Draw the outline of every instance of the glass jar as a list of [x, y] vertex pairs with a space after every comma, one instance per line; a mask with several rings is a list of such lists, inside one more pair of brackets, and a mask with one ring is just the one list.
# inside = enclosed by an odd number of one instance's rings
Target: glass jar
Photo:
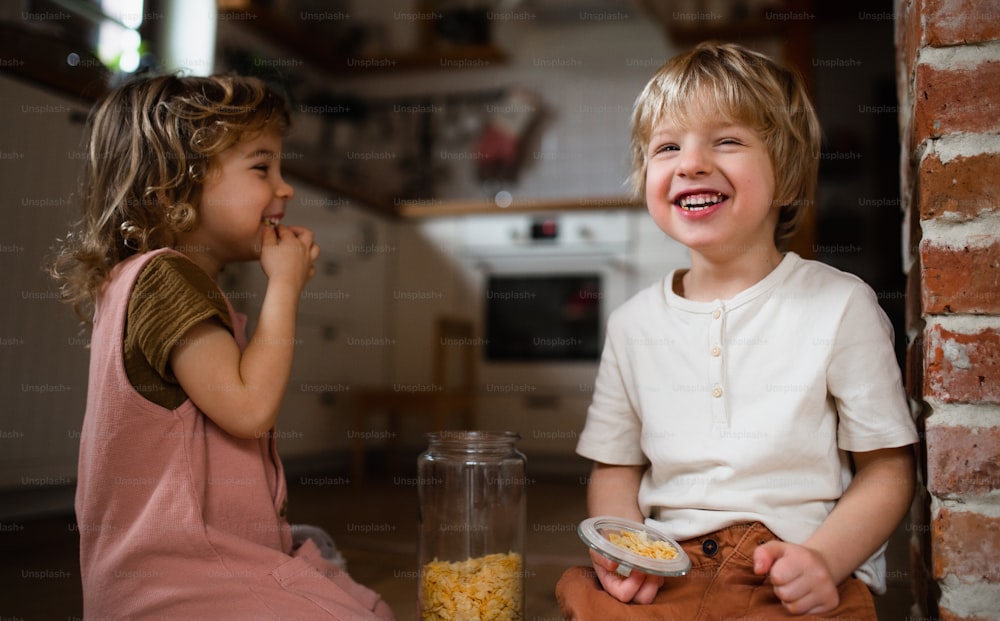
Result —
[[418, 606], [421, 621], [461, 621], [475, 619], [483, 621], [521, 621], [524, 617], [524, 575], [523, 552], [526, 524], [525, 456], [514, 446], [521, 436], [512, 432], [468, 431], [450, 431], [429, 434], [429, 447], [418, 459], [418, 481], [420, 521], [418, 562], [419, 566]]

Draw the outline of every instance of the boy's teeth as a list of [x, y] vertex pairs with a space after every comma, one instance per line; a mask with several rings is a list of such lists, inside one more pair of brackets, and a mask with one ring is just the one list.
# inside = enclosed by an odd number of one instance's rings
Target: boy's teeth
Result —
[[262, 223], [267, 226], [276, 227], [279, 223], [278, 218], [268, 217], [262, 218]]
[[681, 208], [692, 210], [704, 209], [720, 202], [726, 197], [721, 193], [704, 193], [685, 196], [678, 200], [677, 203]]

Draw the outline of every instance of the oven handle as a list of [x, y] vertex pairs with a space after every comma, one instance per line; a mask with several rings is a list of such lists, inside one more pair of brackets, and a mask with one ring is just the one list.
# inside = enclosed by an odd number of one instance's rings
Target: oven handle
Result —
[[[562, 264], [545, 269], [533, 264], [525, 263], [523, 267], [542, 273], [546, 271], [556, 273], [591, 272], [597, 269], [608, 269], [625, 275], [635, 273], [637, 268], [634, 261], [623, 255], [603, 255], [596, 257], [592, 255], [559, 255], [559, 259], [578, 258], [587, 260], [567, 266]], [[476, 271], [486, 274], [511, 273], [519, 270], [517, 265], [504, 260], [498, 261], [492, 261], [482, 258], [478, 258], [471, 265]], [[536, 257], [540, 259], [546, 259], [552, 257]]]

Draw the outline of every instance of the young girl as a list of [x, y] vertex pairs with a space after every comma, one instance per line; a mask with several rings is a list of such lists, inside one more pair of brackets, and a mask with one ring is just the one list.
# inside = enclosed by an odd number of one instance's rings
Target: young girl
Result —
[[617, 308], [608, 320], [607, 339], [578, 452], [595, 462], [588, 487], [588, 512], [650, 522], [678, 539], [694, 565], [687, 576], [665, 578], [636, 571], [623, 578], [614, 562], [592, 552], [593, 568], [570, 568], [557, 585], [557, 596], [567, 619], [606, 621], [621, 619], [772, 619], [808, 614], [810, 618], [876, 620], [871, 592], [885, 590], [884, 543], [908, 510], [914, 487], [912, 444], [917, 441], [892, 347], [891, 327], [871, 289], [858, 278], [778, 248], [794, 231], [815, 189], [820, 139], [818, 122], [799, 79], [764, 56], [735, 45], [706, 43], [669, 61], [650, 81], [636, 102], [632, 128], [634, 182], [657, 226], [690, 249], [691, 269], [677, 270]]
[[[311, 540], [294, 549], [286, 512], [286, 485], [272, 431], [287, 384], [293, 356], [297, 302], [319, 252], [308, 229], [282, 224], [293, 190], [282, 178], [280, 164], [283, 133], [289, 121], [286, 102], [258, 80], [231, 76], [205, 78], [165, 76], [132, 80], [115, 90], [96, 106], [88, 123], [89, 151], [83, 186], [83, 221], [58, 254], [53, 270], [67, 299], [85, 319], [94, 318], [87, 406], [81, 437], [76, 513], [81, 537], [81, 566], [85, 618], [197, 619], [392, 619], [391, 611], [379, 597], [324, 560]], [[229, 262], [259, 261], [268, 281], [255, 334], [248, 342], [244, 336], [245, 317], [236, 313], [214, 279]]]

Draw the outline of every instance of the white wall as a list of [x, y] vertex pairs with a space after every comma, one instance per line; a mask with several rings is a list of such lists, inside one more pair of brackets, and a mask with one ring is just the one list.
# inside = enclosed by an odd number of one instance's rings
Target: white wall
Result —
[[[396, 251], [393, 227], [388, 221], [345, 199], [337, 197], [286, 174], [286, 178], [295, 188], [295, 197], [288, 207], [286, 222], [312, 229], [321, 253], [316, 265], [317, 273], [303, 290], [297, 315], [296, 350], [290, 379], [277, 425], [280, 453], [287, 460], [321, 458], [327, 466], [334, 452], [347, 450], [352, 422], [352, 392], [361, 386], [378, 383], [385, 375], [387, 355], [393, 335], [387, 332], [384, 296], [391, 289], [390, 270]], [[228, 267], [231, 287], [223, 285], [249, 318], [248, 333], [252, 333], [266, 287], [266, 279], [257, 262]]]
[[[359, 92], [371, 97], [472, 91], [521, 87], [539, 95], [543, 111], [539, 129], [526, 144], [524, 168], [516, 181], [502, 184], [477, 182], [474, 173], [475, 161], [448, 159], [447, 155], [471, 146], [477, 134], [475, 129], [450, 144], [438, 145], [434, 151], [435, 165], [448, 169], [449, 175], [438, 184], [438, 198], [488, 198], [503, 188], [518, 198], [538, 198], [618, 195], [625, 192], [624, 183], [630, 171], [628, 153], [630, 113], [635, 98], [649, 77], [673, 53], [660, 28], [637, 11], [614, 11], [607, 21], [595, 21], [592, 13], [568, 10], [555, 15], [526, 9], [513, 12], [521, 18], [503, 18], [508, 13], [496, 13], [492, 23], [497, 46], [509, 55], [504, 63], [484, 63], [480, 68], [419, 71], [368, 71], [364, 77], [344, 79], [330, 88]], [[398, 145], [367, 135], [365, 149], [399, 149]], [[432, 121], [446, 123], [441, 114]], [[474, 113], [467, 120], [475, 127]], [[628, 3], [606, 3], [627, 7]]]
[[0, 231], [0, 365], [0, 489], [15, 488], [42, 493], [53, 487], [65, 486], [75, 480], [80, 429], [86, 398], [89, 331], [83, 333], [70, 308], [60, 302], [56, 284], [42, 269], [57, 238], [64, 235], [78, 214], [74, 187], [83, 161], [81, 146], [84, 106], [0, 73], [0, 136], [0, 183], [5, 226]]
[[[479, 183], [474, 173], [475, 162], [444, 159], [444, 152], [471, 147], [471, 141], [435, 149], [436, 163], [451, 172], [438, 187], [440, 198], [489, 199], [499, 188], [510, 191], [517, 198], [560, 198], [625, 195], [630, 166], [628, 158], [630, 113], [635, 97], [658, 66], [672, 53], [659, 29], [636, 12], [616, 12], [610, 20], [580, 19], [584, 12], [569, 10], [558, 15], [519, 11], [520, 18], [494, 21], [497, 44], [511, 55], [506, 64], [477, 69], [395, 74], [350, 81], [366, 95], [378, 97], [521, 86], [539, 95], [546, 113], [527, 147], [523, 170], [516, 181], [505, 183]], [[430, 326], [435, 314], [445, 313], [468, 317], [478, 325], [482, 311], [474, 276], [458, 254], [463, 228], [458, 217], [397, 224], [399, 251], [395, 254], [391, 290], [386, 292], [385, 310], [396, 342], [383, 382], [430, 382]], [[550, 378], [534, 382], [546, 389], [529, 395], [481, 393], [477, 425], [484, 428], [507, 428], [522, 433], [522, 448], [537, 457], [570, 457], [590, 398], [590, 384], [597, 363], [582, 363], [562, 382]], [[642, 210], [630, 214], [632, 235], [629, 267], [622, 275], [632, 293], [685, 260], [686, 255], [654, 227]], [[420, 442], [419, 432], [404, 433], [410, 442]], [[427, 295], [404, 297], [399, 292], [421, 292]], [[394, 148], [390, 145], [371, 145], [373, 150]], [[586, 374], [587, 382], [574, 381]]]
[[[486, 227], [501, 219], [500, 215], [439, 218], [401, 225], [399, 261], [394, 280], [394, 289], [426, 294], [406, 300], [388, 298], [385, 312], [394, 318], [397, 342], [389, 372], [394, 381], [414, 384], [430, 382], [430, 326], [435, 314], [444, 313], [470, 318], [482, 339], [484, 302], [483, 279], [474, 257], [468, 256], [462, 234], [471, 218], [480, 220]], [[480, 364], [476, 427], [517, 431], [523, 436], [519, 446], [531, 457], [544, 459], [548, 468], [559, 467], [558, 460], [572, 456], [590, 399], [597, 368], [597, 361], [509, 363], [485, 363], [482, 359], [483, 346], [476, 346]], [[621, 215], [627, 222], [628, 238], [621, 263], [612, 268], [598, 268], [614, 283], [605, 282], [606, 292], [612, 287], [624, 293], [604, 298], [621, 301], [662, 278], [671, 269], [688, 265], [687, 250], [663, 234], [643, 210], [631, 210]], [[411, 431], [404, 440], [419, 441], [419, 434]], [[598, 257], [593, 267], [608, 262], [608, 257]]]
[[[392, 223], [340, 198], [292, 179], [299, 191], [289, 218], [314, 227], [324, 251], [319, 276], [308, 287], [298, 334], [302, 343], [281, 421], [283, 455], [292, 458], [342, 451], [347, 445], [352, 387], [380, 382], [429, 380], [430, 321], [437, 312], [467, 314], [476, 307], [469, 279], [456, 265], [456, 221], [432, 219], [417, 223]], [[66, 230], [76, 211], [71, 195], [76, 186], [82, 125], [70, 118], [70, 109], [86, 109], [7, 76], [2, 76], [3, 152], [24, 155], [0, 161], [0, 174], [8, 206], [8, 223], [0, 237], [3, 303], [0, 337], [0, 488], [16, 487], [39, 491], [71, 483], [75, 477], [78, 436], [85, 401], [87, 350], [70, 311], [56, 300], [40, 265], [54, 238]], [[581, 13], [567, 9], [558, 20], [550, 14], [521, 14], [518, 19], [495, 18], [497, 44], [511, 55], [507, 63], [482, 69], [390, 73], [383, 76], [345, 79], [333, 87], [372, 96], [524, 86], [541, 96], [546, 114], [527, 151], [526, 163], [517, 181], [502, 186], [518, 197], [571, 197], [621, 194], [628, 171], [627, 152], [629, 115], [633, 99], [650, 73], [671, 54], [658, 28], [633, 12], [608, 20], [580, 19]], [[526, 437], [527, 445], [564, 455], [573, 445], [567, 435], [580, 420], [588, 395], [562, 401], [555, 413], [529, 409], [515, 396], [496, 400], [490, 407]], [[500, 186], [479, 184], [473, 176], [438, 156], [438, 164], [452, 169], [438, 189], [444, 198], [490, 197]], [[244, 288], [243, 302], [252, 315], [259, 305], [262, 282], [251, 266], [237, 286]], [[652, 280], [660, 260], [638, 258], [632, 282]], [[637, 223], [637, 247], [649, 247], [650, 235]], [[397, 149], [399, 145], [371, 142], [369, 148]], [[385, 178], [369, 180], [375, 189], [385, 189]], [[424, 300], [410, 294], [417, 290], [434, 293]], [[658, 249], [670, 256], [669, 245]], [[546, 443], [559, 435], [562, 442]]]

